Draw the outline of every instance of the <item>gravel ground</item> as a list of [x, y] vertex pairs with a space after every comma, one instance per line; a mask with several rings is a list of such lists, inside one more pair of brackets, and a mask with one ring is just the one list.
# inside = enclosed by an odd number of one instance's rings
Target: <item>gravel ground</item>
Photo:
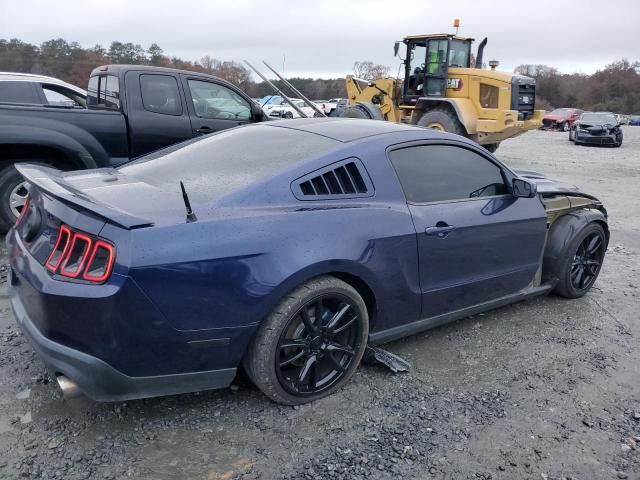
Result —
[[[573, 146], [562, 133], [532, 132], [502, 144], [497, 155], [514, 168], [531, 169], [577, 184], [603, 200], [611, 216], [612, 239], [601, 276], [592, 292], [582, 299], [570, 301], [551, 296], [528, 301], [454, 323], [387, 346], [413, 364], [411, 373], [394, 375], [378, 366], [363, 366], [342, 392], [312, 404], [293, 408], [271, 404], [241, 375], [229, 390], [112, 404], [96, 403], [86, 399], [63, 401], [41, 363], [16, 327], [6, 297], [6, 266], [0, 270], [0, 478], [117, 479], [327, 479], [599, 479], [618, 478], [640, 479], [640, 322], [637, 315], [640, 297], [640, 128], [626, 128], [626, 142], [620, 149]], [[2, 248], [0, 264], [6, 264], [6, 250]]]

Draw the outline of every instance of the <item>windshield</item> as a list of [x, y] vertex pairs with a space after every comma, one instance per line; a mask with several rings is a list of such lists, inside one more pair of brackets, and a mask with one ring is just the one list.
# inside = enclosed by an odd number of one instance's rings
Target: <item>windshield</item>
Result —
[[580, 122], [598, 124], [617, 124], [618, 122], [613, 114], [603, 113], [584, 113], [580, 119]]
[[337, 141], [322, 136], [285, 128], [277, 128], [261, 125], [252, 125], [223, 131], [219, 133], [194, 139], [160, 150], [134, 161], [119, 169], [121, 173], [128, 175], [160, 188], [174, 189], [178, 180], [183, 181], [192, 200], [200, 203], [210, 201], [247, 186], [252, 183], [269, 177], [281, 170], [301, 160], [318, 154], [335, 146]]
[[552, 111], [549, 115], [556, 116], [570, 116], [572, 113], [573, 112], [569, 109], [565, 108], [560, 108]]
[[465, 68], [469, 66], [470, 43], [468, 42], [453, 39], [450, 43], [449, 57], [449, 61], [448, 65], [452, 67], [463, 67]]
[[282, 103], [284, 99], [280, 96], [276, 95], [270, 95], [262, 97], [259, 102], [262, 106], [269, 105], [278, 105]]

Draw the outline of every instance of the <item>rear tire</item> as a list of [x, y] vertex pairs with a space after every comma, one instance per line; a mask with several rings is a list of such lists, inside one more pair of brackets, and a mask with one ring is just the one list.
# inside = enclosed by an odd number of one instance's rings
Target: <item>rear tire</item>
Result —
[[288, 111], [283, 113], [282, 118], [289, 119], [293, 119], [293, 113]]
[[575, 234], [573, 238], [568, 244], [560, 260], [560, 264], [558, 269], [559, 277], [558, 283], [554, 289], [554, 293], [567, 298], [579, 298], [586, 294], [596, 281], [601, 269], [607, 245], [606, 235], [602, 226], [595, 221], [587, 224]]
[[455, 134], [467, 137], [467, 133], [455, 114], [449, 110], [445, 109], [437, 108], [423, 114], [419, 121], [417, 123], [418, 126], [424, 127]]
[[[305, 283], [289, 294], [263, 322], [243, 361], [244, 369], [255, 385], [274, 402], [290, 405], [303, 404], [330, 395], [347, 383], [360, 363], [366, 347], [368, 336], [368, 316], [365, 303], [354, 288], [335, 277], [323, 276]], [[341, 316], [336, 317], [342, 309], [346, 309]], [[336, 324], [331, 323], [337, 318]]]
[[569, 126], [568, 122], [563, 122], [561, 127], [561, 131], [564, 132], [570, 131], [569, 130]]
[[352, 107], [348, 107], [338, 116], [345, 118], [351, 118], [370, 119], [371, 117], [362, 109], [356, 106]]
[[500, 144], [501, 143], [494, 143], [492, 144], [486, 144], [482, 145], [485, 149], [491, 153], [495, 153], [497, 150]]
[[0, 232], [5, 233], [15, 224], [26, 197], [26, 183], [23, 177], [15, 168], [13, 163], [0, 170]]

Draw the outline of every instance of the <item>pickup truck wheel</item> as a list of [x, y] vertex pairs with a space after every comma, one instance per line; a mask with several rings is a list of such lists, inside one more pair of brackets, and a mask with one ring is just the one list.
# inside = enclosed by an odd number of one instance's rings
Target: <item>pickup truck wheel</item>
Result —
[[26, 183], [23, 178], [13, 165], [11, 165], [0, 170], [0, 232], [7, 232], [15, 223], [21, 211], [25, 204], [27, 194]]
[[366, 348], [368, 333], [368, 315], [365, 303], [354, 288], [335, 277], [323, 276], [305, 283], [289, 294], [262, 323], [243, 361], [244, 369], [256, 386], [275, 402], [290, 405], [302, 404], [330, 395], [348, 382], [359, 364]]

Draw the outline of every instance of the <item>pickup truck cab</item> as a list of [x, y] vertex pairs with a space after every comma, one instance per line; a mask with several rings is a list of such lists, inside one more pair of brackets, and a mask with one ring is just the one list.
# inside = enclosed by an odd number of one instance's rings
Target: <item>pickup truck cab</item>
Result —
[[19, 215], [26, 200], [25, 182], [14, 167], [17, 162], [42, 163], [66, 170], [119, 166], [136, 157], [193, 137], [268, 119], [260, 106], [235, 85], [213, 76], [194, 72], [149, 66], [131, 65], [105, 65], [93, 70], [89, 79], [85, 107], [65, 102], [51, 104], [41, 95], [32, 102], [18, 103], [0, 99], [0, 230], [8, 230]]

